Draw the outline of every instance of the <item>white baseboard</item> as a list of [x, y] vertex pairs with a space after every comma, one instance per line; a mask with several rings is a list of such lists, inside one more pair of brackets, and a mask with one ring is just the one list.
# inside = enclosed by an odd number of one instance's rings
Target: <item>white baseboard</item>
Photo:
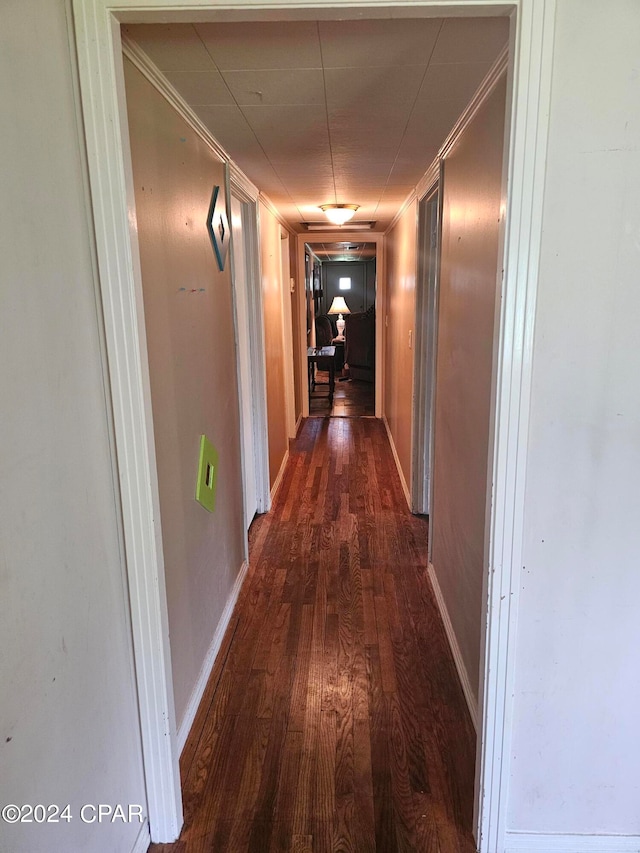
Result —
[[284, 475], [289, 458], [289, 451], [288, 446], [283, 458], [280, 469], [277, 476], [271, 489], [270, 496], [272, 503], [273, 501], [284, 476]]
[[177, 737], [178, 752], [182, 753], [184, 747], [208, 682], [214, 664], [228, 626], [242, 586], [248, 570], [248, 564], [245, 559], [241, 567], [216, 629], [210, 646], [205, 657], [201, 670], [187, 706], [184, 716], [178, 728]]
[[404, 475], [391, 431], [385, 414], [382, 418], [386, 430], [391, 448], [398, 472], [401, 484], [409, 510], [411, 510], [411, 498], [410, 491], [407, 485]]
[[474, 727], [478, 731], [478, 704], [473, 692], [461, 652], [438, 580], [433, 566], [430, 562], [428, 569], [428, 574], [431, 582], [438, 607], [445, 629], [463, 691]]
[[298, 417], [295, 428], [295, 436], [297, 437], [300, 426], [302, 422], [303, 418], [302, 414], [301, 413]]
[[147, 853], [149, 847], [151, 843], [150, 833], [148, 821], [145, 820], [136, 839], [136, 841], [132, 849], [131, 853]]
[[640, 853], [640, 836], [611, 835], [562, 834], [530, 833], [507, 831], [505, 845], [505, 853], [552, 853]]

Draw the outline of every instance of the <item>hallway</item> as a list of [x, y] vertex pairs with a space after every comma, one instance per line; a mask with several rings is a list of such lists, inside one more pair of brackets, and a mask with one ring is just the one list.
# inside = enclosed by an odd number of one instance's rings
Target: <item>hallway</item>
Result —
[[375, 419], [306, 419], [292, 448], [286, 475], [270, 513], [255, 520], [251, 530], [251, 568], [181, 760], [185, 823], [180, 840], [172, 845], [151, 845], [152, 853], [212, 853], [216, 851], [315, 851], [471, 853], [475, 848], [471, 835], [475, 737], [426, 572], [427, 522], [408, 513], [383, 424]]

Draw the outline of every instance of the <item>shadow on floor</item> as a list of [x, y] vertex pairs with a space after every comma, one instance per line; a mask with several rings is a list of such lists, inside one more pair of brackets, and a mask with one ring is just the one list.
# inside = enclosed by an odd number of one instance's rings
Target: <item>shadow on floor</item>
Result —
[[333, 406], [330, 405], [328, 398], [328, 373], [323, 371], [317, 371], [317, 386], [310, 398], [310, 417], [375, 417], [375, 384], [358, 380], [344, 379], [342, 372], [338, 373], [336, 379]]

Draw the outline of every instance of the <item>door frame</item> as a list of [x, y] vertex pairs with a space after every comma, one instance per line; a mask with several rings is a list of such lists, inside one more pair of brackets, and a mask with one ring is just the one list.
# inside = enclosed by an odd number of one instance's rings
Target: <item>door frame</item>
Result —
[[[375, 418], [381, 418], [383, 410], [383, 391], [384, 385], [383, 366], [384, 326], [383, 319], [385, 315], [385, 298], [386, 294], [382, 272], [384, 261], [384, 234], [380, 232], [352, 232], [337, 229], [324, 231], [317, 234], [307, 232], [297, 235], [298, 281], [304, 283], [306, 275], [304, 260], [305, 244], [329, 242], [364, 242], [376, 244], [376, 274], [375, 369]], [[300, 331], [300, 348], [298, 354], [302, 374], [305, 378], [308, 374], [307, 363], [307, 325], [306, 304], [303, 288], [298, 286], [298, 320]], [[302, 417], [309, 417], [309, 392], [303, 394], [302, 403]]]
[[[336, 7], [335, 0], [231, 0], [223, 4], [209, 0], [147, 0], [142, 10], [138, 0], [72, 0], [84, 123], [84, 140], [87, 152], [115, 435], [147, 793], [148, 813], [153, 841], [172, 841], [178, 836], [183, 820], [174, 714], [165, 590], [158, 516], [149, 380], [145, 360], [140, 268], [136, 245], [132, 240], [127, 216], [132, 188], [124, 92], [120, 23], [173, 21], [262, 20], [275, 17], [315, 18], [319, 9], [326, 18]], [[521, 558], [535, 311], [544, 194], [556, 0], [411, 0], [355, 0], [340, 5], [340, 17], [384, 14], [384, 10], [403, 15], [511, 15], [514, 22], [510, 56], [511, 108], [503, 293], [500, 315], [494, 410], [492, 417], [492, 456], [486, 627], [481, 677], [478, 779], [476, 787], [476, 836], [481, 853], [497, 853], [505, 848], [511, 731], [515, 674], [514, 666]]]
[[[248, 356], [250, 371], [252, 417], [252, 434], [254, 450], [257, 513], [264, 513], [270, 509], [270, 496], [268, 454], [268, 431], [266, 393], [266, 377], [260, 260], [258, 232], [258, 192], [236, 169], [230, 168], [229, 175], [228, 198], [234, 197], [241, 205], [242, 215], [243, 250], [245, 255], [246, 274], [244, 283], [249, 325]], [[235, 346], [239, 345], [237, 308], [236, 304], [238, 284], [235, 274], [233, 235], [232, 230], [231, 271], [234, 295], [234, 321], [236, 325]], [[248, 462], [245, 458], [243, 442], [242, 453], [243, 477]], [[250, 524], [245, 505], [245, 528]], [[240, 418], [244, 417], [243, 403], [240, 399]], [[248, 559], [248, 539], [245, 544], [245, 559]], [[240, 393], [242, 390], [238, 363], [238, 378]]]
[[[295, 390], [294, 357], [292, 302], [291, 297], [295, 292], [291, 287], [290, 232], [280, 224], [280, 275], [282, 306], [281, 312], [284, 359], [285, 416], [288, 438], [293, 439], [296, 435]], [[306, 377], [306, 372], [302, 375]]]
[[[414, 388], [412, 422], [411, 509], [414, 513], [430, 515], [430, 530], [434, 529], [431, 518], [433, 486], [432, 467], [433, 462], [436, 361], [438, 322], [440, 242], [443, 187], [440, 168], [433, 168], [428, 176], [426, 190], [417, 196], [417, 268], [414, 355]], [[428, 207], [433, 197], [437, 197], [437, 239], [435, 247], [429, 247], [429, 265], [425, 264], [425, 246], [430, 237], [427, 231], [428, 223]], [[429, 562], [431, 558], [432, 537], [429, 536]], [[427, 475], [429, 484], [425, 490]]]

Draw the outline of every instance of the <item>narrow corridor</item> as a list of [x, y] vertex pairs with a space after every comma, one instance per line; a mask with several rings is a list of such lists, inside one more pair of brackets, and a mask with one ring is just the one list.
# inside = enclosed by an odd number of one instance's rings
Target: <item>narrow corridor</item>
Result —
[[151, 845], [153, 853], [186, 853], [294, 851], [304, 853], [416, 851], [420, 853], [470, 853], [476, 848], [471, 835], [475, 736], [426, 572], [427, 522], [408, 513], [383, 424], [375, 419], [313, 418], [304, 421], [272, 511], [256, 520], [251, 529], [250, 571], [181, 760], [185, 823], [180, 840], [172, 845]]

